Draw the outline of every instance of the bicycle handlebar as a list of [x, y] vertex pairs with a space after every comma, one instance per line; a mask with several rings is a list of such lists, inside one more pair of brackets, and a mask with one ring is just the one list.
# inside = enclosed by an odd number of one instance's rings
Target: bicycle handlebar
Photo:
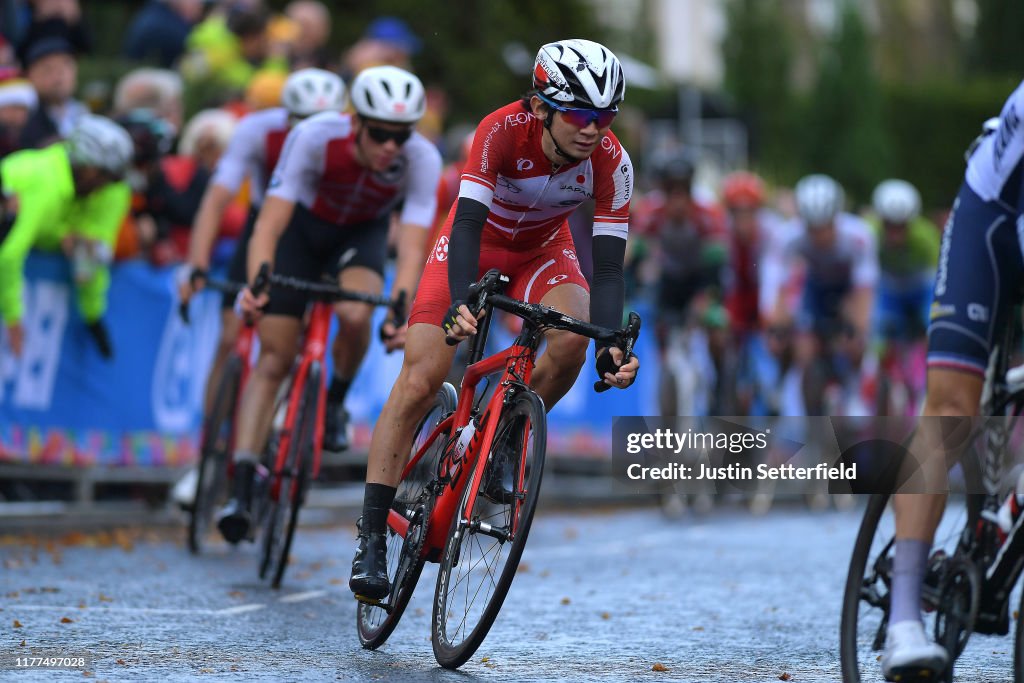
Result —
[[[617, 347], [623, 351], [623, 363], [630, 358], [641, 327], [641, 318], [635, 311], [629, 313], [626, 326], [617, 330], [603, 327], [571, 317], [545, 305], [528, 303], [500, 294], [510, 279], [495, 269], [491, 269], [476, 283], [470, 286], [468, 306], [474, 317], [478, 317], [483, 308], [488, 305], [517, 316], [539, 327], [568, 331], [593, 339], [600, 345]], [[599, 393], [612, 388], [599, 379], [593, 388]], [[452, 345], [459, 343], [454, 338], [446, 337], [447, 344]]]
[[[245, 284], [226, 280], [209, 279], [209, 274], [207, 270], [195, 268], [189, 274], [189, 282], [194, 288], [196, 281], [204, 281], [204, 288], [232, 296], [235, 296], [245, 288]], [[190, 324], [188, 302], [182, 301], [179, 305], [179, 316], [186, 325]], [[267, 275], [261, 271], [264, 279]]]

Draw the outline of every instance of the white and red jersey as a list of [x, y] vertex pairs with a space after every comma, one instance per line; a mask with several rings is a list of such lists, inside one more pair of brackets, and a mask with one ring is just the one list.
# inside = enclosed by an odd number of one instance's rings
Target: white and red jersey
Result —
[[429, 140], [415, 131], [403, 146], [389, 169], [379, 173], [364, 167], [356, 159], [356, 137], [352, 115], [335, 112], [323, 112], [307, 119], [294, 127], [288, 136], [268, 188], [267, 195], [299, 203], [320, 219], [338, 225], [353, 225], [375, 219], [391, 211], [402, 201], [401, 222], [429, 228], [433, 223], [437, 204], [436, 190], [442, 166], [440, 153]]
[[266, 186], [276, 165], [289, 130], [288, 111], [281, 107], [249, 113], [238, 122], [227, 148], [217, 164], [211, 182], [227, 189], [233, 194], [237, 193], [246, 177], [250, 178], [250, 201], [253, 206], [261, 206]]
[[593, 234], [626, 238], [629, 224], [629, 207], [633, 189], [633, 170], [629, 156], [611, 131], [607, 132], [590, 158], [554, 169], [542, 150], [543, 121], [534, 116], [518, 101], [499, 109], [483, 119], [476, 131], [473, 144], [462, 177], [459, 196], [475, 200], [491, 208], [483, 229], [502, 235], [518, 249], [527, 249], [543, 243], [554, 236], [576, 206], [589, 198], [595, 201]]

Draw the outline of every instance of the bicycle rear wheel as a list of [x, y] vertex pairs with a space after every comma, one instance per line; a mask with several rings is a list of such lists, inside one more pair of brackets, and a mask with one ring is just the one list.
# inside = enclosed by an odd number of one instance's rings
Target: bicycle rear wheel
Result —
[[[888, 625], [893, 552], [895, 537], [895, 521], [890, 504], [892, 496], [888, 493], [878, 493], [870, 496], [852, 553], [843, 599], [840, 629], [840, 662], [844, 683], [882, 680], [880, 660]], [[935, 535], [929, 569], [922, 591], [922, 603], [925, 608], [926, 630], [933, 630], [928, 622], [934, 619], [941, 596], [940, 581], [943, 567], [947, 565], [939, 553], [945, 553], [946, 558], [953, 558], [963, 528], [976, 524], [979, 514], [979, 501], [977, 495], [968, 495], [947, 503], [947, 511]], [[972, 443], [960, 461], [963, 480], [967, 491], [979, 491], [981, 479], [977, 454]], [[956, 473], [951, 469], [951, 480], [956, 479]], [[952, 658], [958, 653], [950, 653]]]
[[[529, 389], [524, 388], [511, 396], [501, 411], [494, 439], [487, 457], [478, 457], [476, 467], [490, 468], [496, 457], [505, 454], [513, 465], [513, 494], [511, 502], [497, 502], [484, 496], [490, 472], [485, 471], [471, 510], [467, 510], [471, 486], [467, 485], [456, 511], [443, 555], [435, 593], [432, 624], [432, 644], [436, 659], [444, 668], [458, 668], [473, 655], [486, 636], [502, 605], [518, 567], [531, 525], [539, 494], [546, 448], [546, 415], [542, 400]], [[472, 473], [466, 475], [471, 482]]]
[[[385, 642], [399, 622], [417, 584], [424, 562], [421, 550], [436, 493], [432, 488], [437, 480], [438, 466], [450, 440], [441, 434], [419, 462], [399, 484], [393, 509], [410, 519], [409, 531], [404, 538], [389, 528], [387, 534], [387, 550], [388, 574], [392, 589], [388, 599], [377, 604], [359, 601], [357, 611], [357, 630], [361, 644], [368, 649], [375, 649]], [[456, 410], [457, 394], [453, 386], [446, 382], [439, 391], [430, 410], [417, 426], [411, 451], [413, 455], [422, 447], [438, 424]]]
[[303, 387], [299, 406], [295, 414], [293, 428], [286, 461], [282, 471], [272, 474], [272, 486], [278, 486], [278, 495], [276, 501], [271, 501], [267, 517], [267, 532], [264, 537], [266, 555], [269, 559], [269, 568], [272, 588], [279, 588], [287, 567], [300, 509], [304, 502], [309, 484], [310, 469], [312, 464], [320, 380], [320, 369], [314, 366], [310, 370]]
[[195, 497], [190, 511], [187, 541], [192, 554], [199, 554], [215, 512], [225, 501], [227, 494], [227, 470], [234, 425], [235, 407], [241, 382], [242, 360], [233, 354], [227, 362], [216, 390], [213, 404], [204, 424], [200, 450]]

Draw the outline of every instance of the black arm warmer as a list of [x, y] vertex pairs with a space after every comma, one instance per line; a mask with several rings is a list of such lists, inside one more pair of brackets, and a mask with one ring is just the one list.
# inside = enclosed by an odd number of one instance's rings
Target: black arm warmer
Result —
[[619, 237], [607, 235], [595, 235], [592, 248], [593, 274], [590, 302], [590, 317], [594, 324], [613, 329], [621, 328], [624, 303], [624, 289], [623, 266], [626, 244], [626, 240]]
[[466, 198], [459, 198], [450, 236], [448, 258], [448, 280], [452, 302], [466, 300], [469, 286], [477, 280], [482, 232], [484, 223], [489, 212], [489, 207], [478, 201]]

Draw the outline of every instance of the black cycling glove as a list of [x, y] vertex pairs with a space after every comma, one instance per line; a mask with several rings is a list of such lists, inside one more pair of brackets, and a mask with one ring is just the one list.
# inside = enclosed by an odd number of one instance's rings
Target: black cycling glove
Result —
[[87, 323], [87, 329], [90, 335], [96, 343], [101, 356], [108, 361], [113, 358], [114, 352], [107, 328], [101, 318], [91, 323]]
[[467, 302], [460, 300], [456, 300], [451, 305], [447, 311], [441, 323], [442, 328], [446, 334], [456, 325], [459, 314], [459, 308]]

